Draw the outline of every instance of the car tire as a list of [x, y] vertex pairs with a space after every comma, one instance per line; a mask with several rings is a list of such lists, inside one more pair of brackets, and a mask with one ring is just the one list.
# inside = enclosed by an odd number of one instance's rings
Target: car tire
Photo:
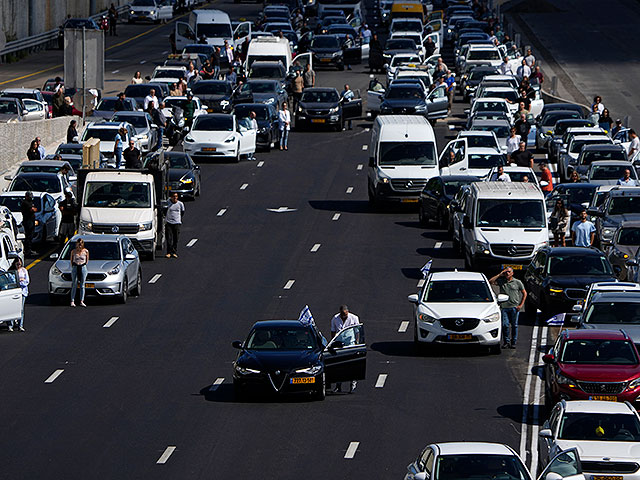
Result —
[[132, 289], [131, 294], [134, 296], [138, 297], [141, 295], [142, 289], [142, 274], [140, 268], [137, 273], [136, 288]]
[[368, 189], [368, 201], [370, 208], [371, 208], [375, 211], [379, 210], [379, 205], [380, 207], [379, 201], [376, 197], [371, 191], [372, 190]]
[[314, 399], [318, 401], [322, 401], [325, 400], [326, 394], [326, 390], [325, 373], [323, 372], [321, 379], [321, 384], [319, 388], [314, 392]]
[[470, 255], [465, 247], [463, 247], [464, 261], [464, 265], [466, 270], [468, 270], [473, 271], [474, 269], [473, 260], [472, 260]]
[[422, 205], [420, 205], [418, 215], [419, 223], [424, 226], [428, 226], [429, 222], [428, 218], [425, 215], [423, 210]]
[[452, 240], [454, 251], [460, 252], [461, 250], [461, 244], [458, 236], [458, 238], [452, 236]]
[[339, 64], [337, 67], [338, 71], [344, 71], [344, 64]]
[[234, 159], [234, 163], [239, 163], [241, 159], [241, 156], [239, 150], [239, 145], [238, 147], [237, 154]]
[[129, 289], [128, 285], [128, 281], [125, 276], [125, 278], [122, 285], [121, 292], [121, 293], [118, 298], [119, 303], [124, 304], [126, 304], [128, 297], [128, 289]]

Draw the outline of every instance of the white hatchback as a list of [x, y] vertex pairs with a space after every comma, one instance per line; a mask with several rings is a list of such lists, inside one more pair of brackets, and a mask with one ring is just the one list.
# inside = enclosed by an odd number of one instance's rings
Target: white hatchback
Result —
[[234, 159], [238, 163], [241, 157], [255, 154], [257, 130], [253, 129], [246, 119], [237, 120], [235, 115], [225, 114], [206, 114], [195, 117], [192, 129], [186, 136], [184, 140], [184, 151], [194, 157], [206, 158], [223, 157]]
[[420, 293], [408, 296], [408, 300], [414, 304], [414, 343], [418, 346], [425, 344], [472, 344], [489, 346], [492, 353], [500, 354], [501, 326], [501, 314], [499, 303], [509, 300], [506, 295], [495, 295], [485, 275], [477, 272], [459, 271], [433, 273], [429, 275]]

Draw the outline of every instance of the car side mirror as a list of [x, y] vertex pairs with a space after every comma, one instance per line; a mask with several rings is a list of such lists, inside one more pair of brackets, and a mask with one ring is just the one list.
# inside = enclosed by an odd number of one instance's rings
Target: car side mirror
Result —
[[201, 105], [201, 109], [208, 110], [209, 107], [206, 105]]
[[339, 341], [335, 341], [331, 344], [331, 348], [334, 349], [343, 348], [344, 346], [343, 342]]
[[582, 304], [576, 304], [572, 306], [572, 311], [577, 313], [582, 311], [583, 307]]
[[543, 274], [544, 270], [542, 266], [539, 266], [535, 268], [535, 274], [541, 276]]
[[544, 438], [549, 438], [549, 439], [553, 438], [553, 435], [551, 429], [546, 428], [539, 431], [539, 437]]
[[498, 294], [497, 299], [497, 300], [499, 303], [503, 303], [509, 300], [509, 296], [505, 294]]
[[591, 208], [587, 210], [587, 214], [596, 217], [602, 217], [604, 216], [602, 212], [598, 209]]
[[17, 251], [11, 251], [7, 252], [7, 258], [10, 259], [14, 259], [19, 258], [19, 255]]
[[463, 225], [463, 228], [467, 229], [471, 229], [472, 228], [472, 224], [470, 219], [466, 213], [463, 217], [462, 221]]
[[23, 116], [29, 114], [29, 111], [25, 109], [26, 110], [23, 110], [22, 114]]
[[567, 153], [567, 149], [566, 148], [562, 148], [560, 151], [561, 154], [565, 154]]
[[410, 303], [417, 304], [419, 303], [419, 298], [417, 294], [412, 294], [407, 297], [407, 298]]
[[130, 253], [129, 253], [125, 255], [125, 260], [135, 260], [136, 258], [136, 256]]
[[11, 175], [7, 175], [3, 178], [6, 180], [10, 181], [12, 180], [12, 176]]
[[555, 363], [555, 356], [552, 354], [545, 354], [542, 358], [543, 362], [547, 364], [551, 364]]
[[237, 349], [241, 349], [243, 348], [242, 343], [241, 341], [233, 341], [232, 343], [232, 347]]
[[150, 124], [150, 127], [153, 129], [157, 129], [158, 127], [158, 125], [154, 123]]
[[150, 81], [151, 79], [151, 77], [149, 76], [145, 76], [145, 80]]
[[426, 472], [419, 472], [413, 476], [414, 480], [427, 480], [430, 478], [428, 473]]
[[26, 237], [24, 233], [18, 233], [16, 237], [17, 240], [24, 240]]
[[471, 110], [469, 109], [465, 109], [464, 112], [465, 115], [469, 115]]
[[372, 155], [370, 158], [369, 156], [369, 167], [375, 167], [375, 159]]
[[54, 253], [49, 256], [50, 261], [51, 260], [55, 260], [59, 259], [59, 255], [58, 253]]
[[549, 183], [545, 181], [540, 181], [539, 184], [541, 187], [545, 187], [549, 185]]

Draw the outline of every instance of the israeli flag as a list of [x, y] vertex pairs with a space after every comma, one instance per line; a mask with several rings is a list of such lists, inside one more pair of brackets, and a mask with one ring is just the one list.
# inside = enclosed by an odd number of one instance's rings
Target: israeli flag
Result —
[[312, 325], [315, 323], [312, 314], [307, 304], [305, 306], [300, 313], [298, 320], [301, 323], [305, 325]]
[[428, 275], [430, 271], [432, 264], [432, 260], [430, 260], [420, 269], [423, 275], [423, 278], [426, 278]]
[[547, 325], [552, 326], [562, 326], [564, 323], [565, 318], [566, 314], [564, 313], [559, 313], [550, 318], [546, 321]]

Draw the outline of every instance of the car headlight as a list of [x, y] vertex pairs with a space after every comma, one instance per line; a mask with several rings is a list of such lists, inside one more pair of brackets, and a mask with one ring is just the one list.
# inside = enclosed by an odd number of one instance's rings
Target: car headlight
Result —
[[271, 97], [271, 98], [266, 99], [263, 103], [267, 104], [271, 104], [275, 103], [275, 98]]
[[40, 223], [40, 221], [36, 220], [34, 222], [35, 227], [36, 225], [37, 227]]
[[51, 270], [51, 274], [55, 276], [59, 276], [62, 275], [62, 272], [58, 269], [56, 265], [54, 265]]
[[92, 231], [92, 222], [91, 222], [80, 220], [79, 225], [81, 230], [90, 231], [88, 232]]
[[497, 321], [501, 318], [501, 316], [499, 312], [495, 312], [497, 313], [492, 314], [487, 317], [483, 319], [484, 322], [489, 323]]
[[121, 268], [120, 265], [116, 265], [114, 268], [109, 271], [108, 272], [109, 275], [115, 275], [119, 273]]
[[195, 142], [195, 141], [192, 137], [187, 135], [184, 140], [189, 143]]
[[466, 90], [469, 90], [470, 88], [469, 84], [468, 86], [467, 84], [465, 87]]
[[231, 103], [227, 100], [221, 100], [220, 103], [221, 106], [224, 107], [228, 106]]
[[605, 228], [602, 233], [603, 238], [606, 239], [610, 239], [612, 238], [615, 231], [613, 229]]
[[231, 136], [225, 140], [224, 143], [231, 143], [235, 141], [236, 140], [235, 136]]
[[180, 182], [183, 183], [188, 184], [193, 183], [193, 178], [189, 177], [184, 177], [180, 179]]
[[156, 13], [156, 11], [152, 10], [151, 12], [150, 10], [150, 15], [155, 15]]
[[483, 242], [477, 241], [475, 243], [475, 251], [478, 253], [490, 254], [489, 245]]
[[428, 323], [434, 323], [437, 319], [434, 317], [424, 313], [418, 315], [418, 319], [423, 322]]
[[380, 182], [384, 184], [388, 184], [389, 182], [389, 178], [385, 177], [381, 177], [380, 180]]
[[311, 375], [315, 375], [321, 371], [322, 369], [322, 365], [318, 364], [310, 367], [307, 367], [295, 370], [295, 373], [301, 373]]
[[630, 390], [634, 389], [640, 386], [640, 377], [639, 377], [629, 382], [627, 389], [628, 388]]
[[418, 112], [425, 112], [427, 109], [426, 105], [419, 105], [415, 107], [415, 111]]
[[146, 134], [142, 135], [141, 136], [140, 134], [139, 139], [143, 141], [147, 141], [148, 139], [148, 135]]
[[147, 231], [152, 229], [152, 222], [146, 222], [144, 223], [139, 223], [138, 226], [140, 231]]
[[298, 106], [298, 112], [301, 112], [299, 113], [303, 112], [303, 111], [302, 107]]
[[135, 11], [131, 10], [130, 13], [132, 15], [136, 14], [135, 13]]
[[575, 381], [559, 373], [556, 373], [555, 376], [557, 384], [566, 385], [570, 387], [575, 387]]
[[343, 54], [340, 52], [334, 52], [332, 55], [333, 59], [334, 58], [341, 56]]
[[262, 373], [258, 370], [252, 369], [251, 368], [247, 368], [237, 365], [235, 367], [236, 372], [243, 375], [253, 374], [257, 374]]
[[337, 113], [338, 113], [339, 109], [339, 107], [332, 107], [334, 108], [330, 108], [329, 111], [330, 114]]
[[257, 131], [260, 133], [265, 133], [269, 130], [265, 127], [261, 128]]

